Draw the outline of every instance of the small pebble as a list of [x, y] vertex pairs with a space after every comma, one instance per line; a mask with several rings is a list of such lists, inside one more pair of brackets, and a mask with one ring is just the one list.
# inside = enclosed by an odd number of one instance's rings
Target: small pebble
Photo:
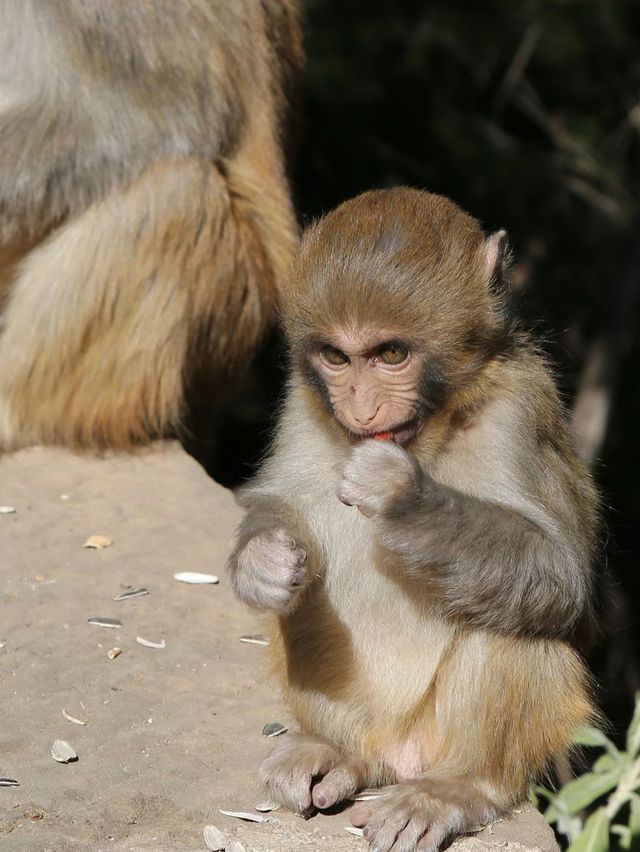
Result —
[[55, 740], [51, 750], [51, 755], [53, 759], [60, 763], [67, 764], [78, 760], [78, 755], [68, 742], [61, 740]]
[[287, 727], [277, 722], [273, 722], [265, 725], [262, 730], [262, 735], [269, 738], [281, 735], [285, 733], [288, 729]]
[[207, 849], [213, 852], [219, 852], [226, 849], [227, 843], [226, 838], [222, 832], [214, 825], [206, 825], [203, 831], [203, 836]]
[[102, 549], [110, 547], [113, 543], [111, 539], [104, 535], [90, 535], [83, 545], [84, 548], [95, 549]]
[[0, 506], [0, 514], [12, 514], [16, 513], [16, 508], [12, 506], [6, 505], [4, 506]]
[[103, 617], [93, 617], [88, 619], [88, 623], [97, 626], [108, 628], [120, 628], [123, 626], [121, 621], [119, 619]]

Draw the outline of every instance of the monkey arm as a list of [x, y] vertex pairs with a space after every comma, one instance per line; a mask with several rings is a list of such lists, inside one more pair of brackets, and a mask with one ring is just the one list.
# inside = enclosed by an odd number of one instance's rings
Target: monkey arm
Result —
[[239, 529], [236, 545], [227, 563], [227, 568], [234, 592], [242, 602], [256, 609], [273, 611], [281, 615], [289, 614], [296, 607], [301, 593], [313, 575], [310, 566], [318, 566], [318, 547], [301, 514], [293, 505], [274, 495], [240, 494], [240, 502], [249, 510]]
[[517, 509], [471, 496], [436, 482], [422, 470], [417, 470], [417, 490], [409, 496], [397, 497], [376, 520], [384, 546], [402, 557], [402, 571], [408, 579], [424, 582], [449, 615], [462, 618], [477, 626], [498, 631], [555, 637], [571, 635], [589, 613], [592, 582], [588, 554], [582, 553], [580, 544], [557, 523], [548, 527], [527, 517]]

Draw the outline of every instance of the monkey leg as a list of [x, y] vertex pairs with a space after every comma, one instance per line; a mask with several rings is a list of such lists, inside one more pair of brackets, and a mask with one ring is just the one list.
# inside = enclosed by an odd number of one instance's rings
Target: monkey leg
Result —
[[263, 763], [260, 769], [261, 778], [277, 801], [299, 813], [309, 813], [313, 808], [326, 809], [352, 796], [364, 784], [365, 766], [358, 758], [344, 753], [326, 739], [303, 734], [293, 734], [282, 740]]
[[[405, 736], [429, 755], [419, 776], [382, 791], [378, 799], [357, 805], [351, 814], [354, 824], [362, 827], [373, 852], [410, 852], [415, 849], [434, 852], [448, 836], [469, 830], [507, 811], [525, 798], [529, 783], [546, 768], [553, 757], [567, 750], [573, 731], [592, 717], [584, 665], [570, 645], [552, 640], [522, 639], [474, 632], [462, 635], [438, 673], [436, 690], [412, 714]], [[420, 736], [428, 726], [432, 733], [430, 742]]]
[[260, 225], [255, 225], [250, 211], [260, 202], [253, 196], [240, 198], [217, 167], [191, 158], [157, 162], [130, 185], [116, 190], [52, 233], [42, 245], [27, 254], [13, 280], [7, 306], [0, 322], [0, 450], [36, 442], [78, 445], [126, 447], [179, 429], [183, 414], [186, 383], [199, 366], [222, 381], [210, 391], [214, 396], [245, 363], [269, 321], [276, 297], [273, 257], [292, 248], [294, 227], [285, 210], [269, 239], [281, 239], [280, 247], [267, 246]]

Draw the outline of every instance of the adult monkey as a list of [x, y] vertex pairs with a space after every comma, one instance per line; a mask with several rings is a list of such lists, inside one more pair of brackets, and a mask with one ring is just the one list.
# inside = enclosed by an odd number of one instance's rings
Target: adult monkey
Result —
[[300, 812], [331, 807], [365, 785], [392, 785], [376, 799], [358, 804], [351, 814], [375, 852], [434, 850], [448, 837], [501, 814], [525, 796], [529, 781], [567, 747], [573, 730], [591, 716], [586, 673], [573, 642], [590, 625], [596, 497], [587, 473], [572, 451], [563, 410], [543, 357], [510, 317], [505, 306], [504, 232], [485, 238], [477, 222], [444, 198], [403, 188], [364, 194], [340, 207], [307, 231], [284, 294], [284, 318], [292, 355], [290, 387], [272, 455], [243, 499], [248, 509], [230, 565], [233, 586], [241, 601], [274, 614], [272, 647], [288, 700], [304, 732], [280, 743], [261, 768], [273, 795]]
[[283, 154], [288, 95], [302, 57], [297, 0], [194, 0], [137, 2], [90, 0], [44, 3], [33, 0], [5, 0], [0, 9], [0, 308], [0, 450], [37, 442], [124, 447], [179, 429], [189, 388], [206, 375], [209, 391], [216, 399], [250, 357], [270, 321], [279, 288], [297, 241]]

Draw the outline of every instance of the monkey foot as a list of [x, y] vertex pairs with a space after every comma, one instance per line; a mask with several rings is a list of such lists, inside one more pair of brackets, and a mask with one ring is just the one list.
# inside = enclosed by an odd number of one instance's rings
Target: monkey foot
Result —
[[349, 815], [354, 826], [363, 828], [364, 838], [370, 843], [370, 852], [436, 852], [449, 836], [463, 832], [494, 815], [482, 795], [463, 779], [447, 782], [440, 779], [419, 779], [414, 782], [396, 786], [382, 792], [377, 799], [356, 804]]
[[282, 740], [262, 764], [260, 771], [261, 778], [274, 798], [284, 805], [301, 814], [310, 814], [315, 809], [326, 809], [352, 796], [362, 785], [364, 775], [357, 759], [346, 756], [330, 743], [322, 739], [300, 734], [293, 734]]

